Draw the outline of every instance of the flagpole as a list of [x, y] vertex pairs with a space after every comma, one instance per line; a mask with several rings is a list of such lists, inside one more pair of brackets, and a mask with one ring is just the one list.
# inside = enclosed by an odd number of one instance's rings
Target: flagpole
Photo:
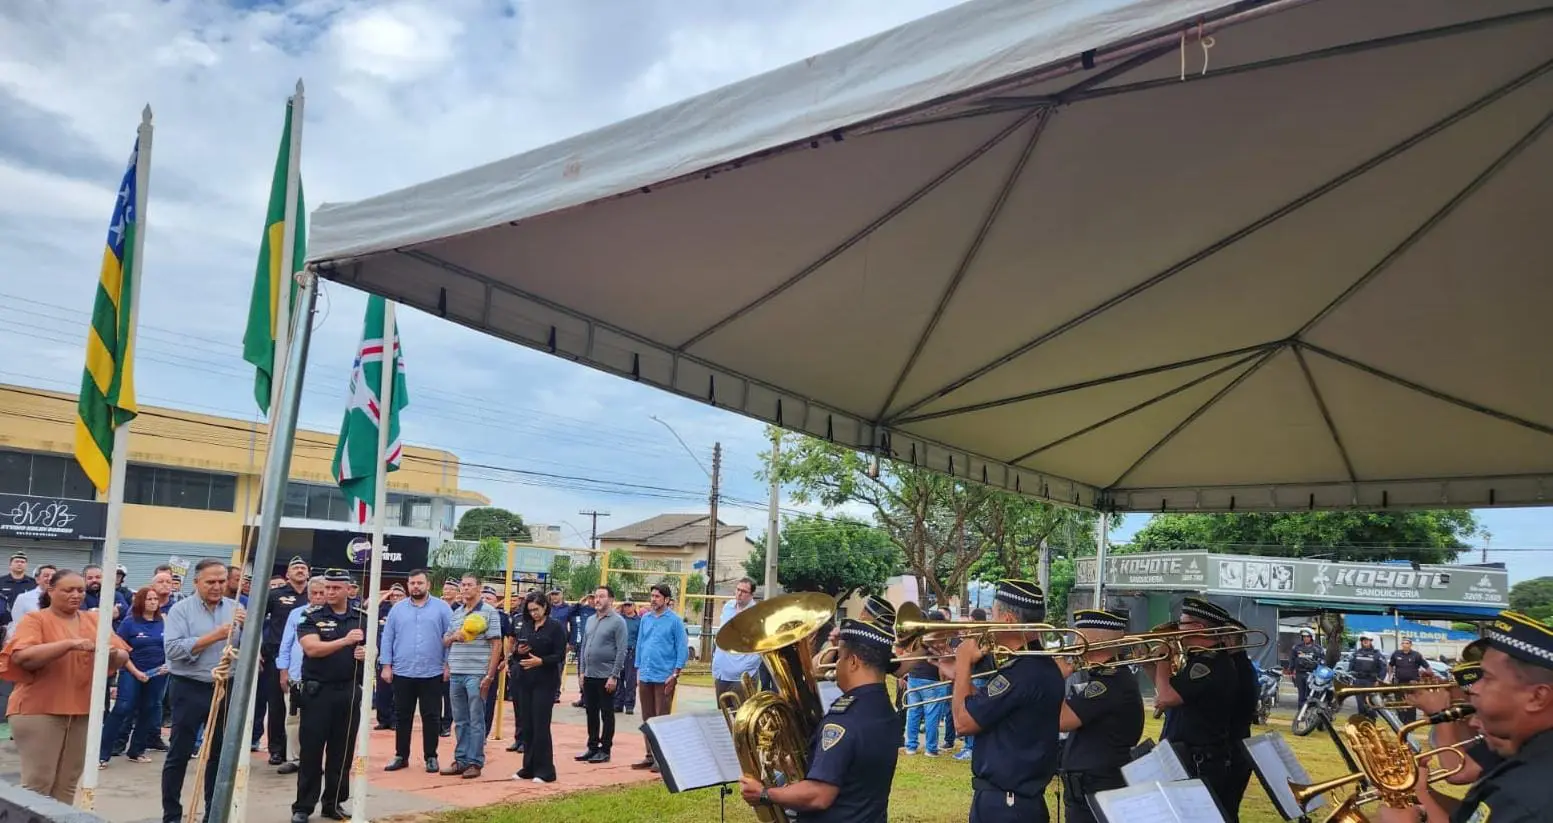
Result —
[[[387, 499], [387, 455], [395, 407], [393, 393], [398, 371], [399, 354], [394, 301], [385, 301], [381, 335], [383, 355], [378, 394], [379, 419], [375, 467], [371, 557], [364, 624], [366, 628], [365, 651], [362, 669], [361, 700], [365, 701], [373, 692], [377, 677], [378, 611], [381, 594], [382, 560], [384, 551]], [[370, 749], [370, 715], [364, 706], [358, 706], [359, 722], [351, 780], [352, 823], [366, 823], [367, 780], [366, 775]]]
[[[100, 596], [89, 709], [84, 767], [76, 800], [77, 807], [88, 812], [94, 809], [99, 773], [98, 764], [102, 739], [104, 703], [107, 695], [109, 658], [113, 616], [111, 603], [116, 602], [116, 595], [105, 585], [105, 593]], [[138, 325], [138, 310], [146, 221], [153, 128], [151, 108], [147, 105], [143, 110], [137, 137], [135, 196], [133, 220], [135, 229], [131, 261], [129, 330], [121, 369], [132, 367], [133, 343]], [[112, 574], [118, 563], [130, 426], [130, 421], [116, 427], [110, 465], [105, 537], [101, 564], [106, 575]]]
[[[280, 402], [272, 407], [273, 422], [260, 493], [263, 501], [283, 501], [289, 472], [312, 328], [311, 317], [316, 303], [317, 277], [309, 271], [301, 274], [296, 310], [297, 332], [289, 342], [292, 366], [282, 378]], [[249, 757], [248, 746], [252, 720], [228, 711], [211, 802], [207, 811], [209, 823], [232, 823], [238, 765]], [[247, 617], [243, 627], [238, 661], [229, 683], [229, 706], [249, 704], [256, 689], [267, 596], [250, 599]], [[268, 569], [273, 566], [281, 527], [282, 505], [263, 506], [253, 560], [254, 567]]]
[[[273, 443], [275, 433], [276, 409], [280, 402], [288, 360], [292, 323], [291, 293], [295, 267], [294, 253], [304, 107], [304, 83], [299, 77], [293, 95], [288, 102], [290, 109], [288, 144], [288, 163], [285, 190], [283, 236], [280, 262], [281, 282], [277, 297], [274, 355], [272, 370], [272, 393], [267, 434]], [[244, 757], [237, 766], [231, 823], [243, 823], [246, 815], [247, 787], [252, 758]], [[256, 687], [246, 707], [245, 728], [252, 729], [258, 700], [265, 697]], [[239, 566], [252, 565], [257, 579], [268, 580], [271, 568], [260, 570], [249, 557]], [[255, 507], [262, 507], [266, 500], [261, 493]]]

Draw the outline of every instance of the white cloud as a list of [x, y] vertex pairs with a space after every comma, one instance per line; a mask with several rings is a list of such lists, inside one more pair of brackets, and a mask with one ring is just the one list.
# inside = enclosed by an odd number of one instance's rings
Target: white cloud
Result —
[[[0, 380], [69, 390], [78, 382], [80, 349], [111, 204], [144, 104], [153, 106], [156, 124], [137, 382], [144, 402], [252, 417], [251, 370], [240, 360], [240, 339], [286, 97], [300, 76], [307, 85], [303, 170], [309, 204], [359, 199], [523, 151], [821, 52], [948, 6], [956, 0], [796, 0], [780, 4], [730, 4], [716, 0], [149, 0], [79, 0], [57, 4], [0, 4], [0, 265]], [[408, 440], [459, 452], [466, 462], [464, 484], [539, 522], [586, 525], [579, 509], [611, 510], [601, 530], [666, 511], [705, 511], [706, 476], [652, 415], [671, 423], [704, 465], [715, 441], [724, 444], [724, 519], [764, 531], [767, 490], [754, 476], [765, 441], [759, 424], [458, 328], [413, 310], [401, 313], [413, 400], [405, 422]], [[302, 424], [325, 430], [337, 427], [362, 311], [362, 295], [330, 283], [321, 298]]]

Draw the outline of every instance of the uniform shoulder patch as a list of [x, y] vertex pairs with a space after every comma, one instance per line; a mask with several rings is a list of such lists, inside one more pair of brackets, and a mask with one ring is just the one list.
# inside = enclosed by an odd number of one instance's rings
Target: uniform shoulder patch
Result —
[[1473, 814], [1467, 819], [1466, 823], [1486, 823], [1490, 820], [1491, 810], [1487, 803], [1479, 802]]
[[1209, 675], [1212, 670], [1207, 664], [1200, 662], [1193, 662], [1188, 670], [1189, 678], [1193, 680], [1200, 679]]
[[1107, 692], [1107, 688], [1105, 684], [1097, 680], [1092, 680], [1084, 687], [1083, 696], [1087, 699], [1094, 699], [1103, 695]]
[[822, 751], [827, 751], [840, 742], [844, 735], [846, 730], [842, 725], [834, 723], [828, 723], [823, 726], [821, 733], [821, 743]]
[[1009, 691], [1012, 685], [1010, 681], [1002, 674], [998, 674], [987, 682], [986, 691], [989, 697], [997, 697]]
[[851, 706], [855, 699], [853, 695], [843, 695], [835, 700], [830, 706], [829, 713], [835, 714], [839, 714], [843, 713]]

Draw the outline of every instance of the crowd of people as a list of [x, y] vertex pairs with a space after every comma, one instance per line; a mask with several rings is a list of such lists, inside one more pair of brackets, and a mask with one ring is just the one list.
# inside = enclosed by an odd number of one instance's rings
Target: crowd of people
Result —
[[[416, 717], [420, 720], [421, 761], [427, 772], [464, 780], [481, 777], [498, 699], [511, 701], [513, 751], [524, 755], [514, 779], [549, 784], [557, 779], [551, 724], [568, 660], [576, 660], [578, 700], [587, 717], [588, 743], [573, 759], [592, 765], [611, 761], [617, 713], [636, 714], [639, 694], [642, 720], [668, 711], [688, 653], [688, 631], [671, 605], [675, 596], [669, 585], [653, 585], [646, 606], [616, 601], [615, 589], [603, 584], [574, 604], [560, 592], [531, 589], [511, 603], [473, 574], [445, 581], [440, 598], [432, 596], [430, 573], [415, 569], [380, 597], [377, 686], [368, 697], [361, 693], [367, 615], [356, 579], [337, 568], [317, 574], [299, 556], [268, 583], [250, 751], [268, 750], [268, 764], [298, 780], [292, 820], [303, 823], [316, 811], [331, 819], [345, 819], [350, 795], [349, 772], [361, 711], [376, 712], [376, 730], [394, 730], [394, 751], [385, 771], [408, 769]], [[123, 566], [110, 593], [103, 592], [103, 569], [90, 565], [78, 571], [43, 565], [31, 571], [19, 552], [0, 581], [0, 624], [7, 627], [7, 642], [0, 656], [0, 690], [22, 762], [25, 788], [73, 803], [84, 764], [97, 621], [111, 608], [114, 627], [99, 769], [123, 755], [129, 763], [153, 763], [152, 751], [166, 752], [161, 771], [162, 816], [165, 823], [180, 821], [190, 761], [206, 750], [201, 796], [208, 810], [228, 709], [221, 680], [231, 671], [252, 591], [252, 575], [218, 560], [202, 560], [190, 570], [192, 593], [180, 594], [184, 580], [172, 566], [160, 566], [138, 591], [125, 587]], [[449, 736], [454, 744], [445, 765], [438, 747]], [[632, 767], [657, 770], [650, 756]]]

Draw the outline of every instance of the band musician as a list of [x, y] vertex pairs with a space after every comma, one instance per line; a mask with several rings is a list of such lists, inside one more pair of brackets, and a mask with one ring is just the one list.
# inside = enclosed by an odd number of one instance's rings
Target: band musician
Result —
[[[1060, 730], [1068, 733], [1062, 752], [1063, 803], [1068, 823], [1097, 823], [1087, 799], [1093, 793], [1127, 786], [1120, 768], [1131, 759], [1131, 751], [1141, 737], [1144, 721], [1142, 698], [1137, 679], [1129, 666], [1106, 665], [1115, 657], [1116, 651], [1099, 650], [1086, 653], [1083, 661], [1089, 665], [1070, 680], [1061, 711]], [[1076, 610], [1072, 626], [1091, 644], [1122, 638], [1127, 628], [1127, 616], [1118, 612], [1095, 610]], [[1069, 667], [1063, 661], [1058, 664], [1066, 672]]]
[[[1188, 773], [1206, 784], [1220, 804], [1227, 823], [1239, 822], [1239, 807], [1250, 773], [1241, 765], [1244, 757], [1240, 750], [1242, 719], [1236, 710], [1241, 703], [1242, 682], [1239, 669], [1229, 654], [1221, 650], [1218, 637], [1206, 635], [1186, 635], [1180, 643], [1191, 650], [1178, 672], [1168, 662], [1150, 664], [1156, 692], [1155, 705], [1170, 710], [1164, 738], [1177, 745]], [[1221, 606], [1190, 596], [1182, 602], [1178, 624], [1180, 631], [1203, 630], [1230, 625], [1233, 619]]]
[[896, 765], [901, 728], [884, 683], [890, 669], [895, 637], [892, 623], [878, 622], [871, 624], [844, 619], [837, 630], [836, 679], [844, 693], [834, 701], [811, 739], [806, 779], [784, 786], [766, 788], [759, 780], [745, 775], [741, 781], [741, 796], [750, 805], [773, 804], [795, 812], [798, 820], [807, 823], [885, 823], [888, 818], [888, 801]]
[[[957, 733], [977, 736], [972, 759], [973, 791], [969, 823], [1045, 823], [1050, 819], [1043, 792], [1057, 770], [1059, 759], [1058, 727], [1063, 697], [1063, 674], [1050, 656], [1018, 655], [1032, 640], [1029, 632], [1013, 628], [992, 633], [991, 643], [1016, 653], [987, 680], [984, 691], [977, 691], [972, 679], [981, 676], [976, 668], [987, 652], [979, 643], [964, 642], [956, 650], [952, 703], [953, 719]], [[998, 583], [990, 616], [991, 622], [1015, 624], [1042, 622], [1045, 616], [1044, 595], [1039, 586], [1028, 580], [1003, 580]]]
[[[1460, 802], [1436, 793], [1421, 783], [1418, 794], [1433, 823], [1528, 823], [1547, 820], [1553, 800], [1553, 696], [1553, 628], [1523, 614], [1505, 610], [1483, 630], [1487, 648], [1480, 662], [1482, 675], [1471, 685], [1469, 700], [1475, 708], [1474, 725], [1483, 731], [1487, 745], [1503, 760], [1486, 772]], [[1410, 823], [1419, 819], [1416, 808], [1379, 808], [1378, 823]]]

